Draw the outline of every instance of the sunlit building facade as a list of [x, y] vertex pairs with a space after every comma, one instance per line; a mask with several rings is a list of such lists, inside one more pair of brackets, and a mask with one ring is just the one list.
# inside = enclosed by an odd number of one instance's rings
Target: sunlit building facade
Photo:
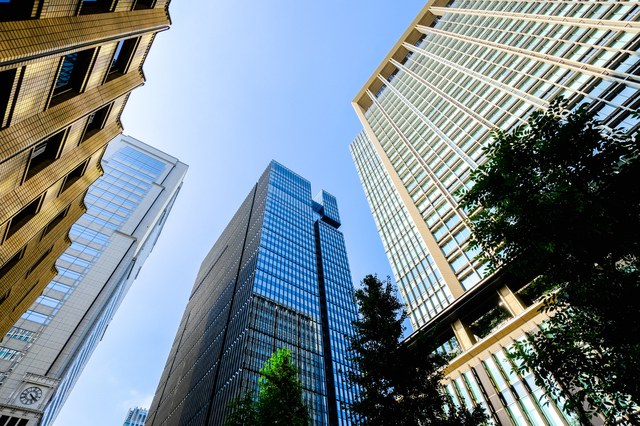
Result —
[[313, 425], [349, 425], [341, 403], [351, 401], [355, 391], [346, 386], [343, 375], [350, 367], [347, 358], [348, 337], [352, 334], [351, 323], [356, 317], [356, 309], [351, 297], [353, 289], [343, 235], [339, 230], [340, 220], [335, 197], [322, 190], [312, 199], [310, 182], [276, 162], [272, 161], [206, 257], [200, 269], [147, 418], [147, 426], [223, 425], [229, 411], [225, 405], [248, 390], [257, 390], [260, 369], [277, 349], [286, 347], [291, 350], [304, 391], [305, 402], [310, 409]]
[[[638, 119], [630, 115], [640, 104], [639, 50], [640, 5], [636, 2], [525, 0], [504, 1], [486, 0], [449, 1], [430, 0], [366, 83], [352, 103], [364, 129], [351, 144], [351, 152], [414, 330], [431, 328], [437, 323], [444, 327], [441, 336], [444, 350], [462, 352], [449, 367], [452, 394], [463, 403], [486, 405], [496, 422], [507, 425], [557, 425], [569, 421], [552, 403], [548, 414], [536, 394], [542, 392], [526, 377], [510, 378], [501, 349], [548, 318], [536, 312], [540, 304], [528, 297], [523, 283], [503, 282], [498, 275], [487, 276], [484, 265], [475, 258], [479, 253], [468, 248], [469, 230], [465, 224], [466, 214], [459, 206], [458, 190], [471, 187], [470, 172], [485, 160], [483, 149], [491, 139], [493, 128], [508, 131], [524, 123], [533, 110], [548, 108], [550, 101], [560, 96], [569, 101], [569, 108], [586, 103], [608, 127], [638, 128]], [[478, 327], [488, 315], [504, 319], [496, 329], [479, 331]]]
[[0, 343], [0, 414], [20, 422], [25, 420], [25, 426], [51, 426], [59, 412], [156, 242], [167, 219], [181, 187], [187, 166], [171, 156], [128, 136], [121, 135], [109, 145], [102, 161], [102, 167], [105, 172], [89, 189], [85, 198], [87, 210], [70, 229], [71, 246], [56, 260], [57, 275], [49, 282], [44, 291], [9, 331]]
[[54, 262], [71, 244], [68, 234], [70, 228], [85, 211], [83, 197], [89, 187], [102, 173], [100, 161], [107, 143], [122, 131], [120, 116], [130, 92], [145, 83], [142, 66], [156, 34], [169, 28], [168, 0], [1, 0], [0, 8], [0, 334], [4, 335], [39, 296], [56, 273]]

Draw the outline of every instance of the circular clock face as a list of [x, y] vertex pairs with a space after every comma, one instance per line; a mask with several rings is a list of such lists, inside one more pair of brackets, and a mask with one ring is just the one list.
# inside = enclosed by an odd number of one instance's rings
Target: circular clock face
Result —
[[22, 392], [20, 396], [20, 400], [23, 404], [27, 404], [29, 405], [35, 403], [42, 395], [42, 390], [37, 387], [31, 387], [26, 389]]

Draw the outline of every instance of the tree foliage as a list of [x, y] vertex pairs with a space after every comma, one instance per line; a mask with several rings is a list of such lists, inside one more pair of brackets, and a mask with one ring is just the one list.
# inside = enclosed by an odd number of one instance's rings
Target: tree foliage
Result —
[[258, 424], [256, 400], [257, 399], [255, 393], [246, 391], [241, 397], [238, 397], [228, 404], [227, 407], [233, 411], [226, 418], [225, 426], [257, 426]]
[[586, 421], [598, 406], [611, 420], [633, 412], [631, 401], [640, 402], [640, 202], [640, 162], [638, 139], [622, 130], [604, 129], [584, 107], [568, 113], [559, 99], [546, 111], [533, 112], [526, 126], [520, 126], [510, 133], [497, 131], [493, 141], [486, 150], [488, 160], [472, 173], [474, 187], [463, 194], [461, 206], [471, 214], [472, 246], [481, 247], [491, 270], [501, 269], [532, 282], [538, 294], [557, 289], [547, 295], [543, 310], [553, 315], [544, 332], [531, 334], [527, 343], [518, 345], [515, 357], [525, 361], [523, 368], [533, 368], [538, 380], [559, 400], [566, 400], [566, 406]]
[[276, 425], [299, 426], [308, 425], [310, 421], [309, 411], [303, 401], [303, 388], [297, 377], [298, 371], [291, 359], [291, 352], [287, 347], [279, 350], [266, 363], [260, 371], [261, 375], [259, 382], [260, 391], [257, 399], [254, 393], [248, 392], [237, 398], [227, 406], [233, 410], [224, 426], [259, 426]]
[[477, 425], [486, 422], [487, 416], [481, 408], [470, 412], [464, 408], [457, 408], [442, 390], [443, 369], [448, 363], [448, 357], [437, 353], [432, 336], [420, 335], [409, 344], [399, 344], [404, 332], [403, 321], [408, 317], [403, 306], [396, 297], [395, 289], [388, 278], [384, 283], [374, 276], [368, 275], [362, 282], [363, 286], [354, 293], [359, 312], [359, 319], [353, 323], [354, 333], [350, 343], [351, 360], [354, 370], [346, 373], [348, 381], [358, 392], [358, 396], [349, 407], [355, 423], [363, 425]]

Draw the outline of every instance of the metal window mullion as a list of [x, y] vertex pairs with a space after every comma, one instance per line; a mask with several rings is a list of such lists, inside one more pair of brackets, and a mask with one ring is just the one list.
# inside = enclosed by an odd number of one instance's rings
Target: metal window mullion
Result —
[[[580, 90], [571, 88], [571, 87], [546, 79], [541, 78], [529, 73], [525, 73], [519, 70], [502, 65], [495, 62], [490, 62], [485, 59], [481, 58], [477, 56], [473, 55], [472, 57], [480, 61], [486, 62], [492, 65], [496, 65], [503, 68], [523, 75], [536, 80], [540, 82], [545, 82], [557, 87], [557, 88], [567, 90], [575, 93], [589, 98], [598, 99], [603, 102], [613, 105], [617, 108], [621, 108], [628, 111], [634, 111], [627, 107], [609, 102], [601, 98], [593, 98], [588, 92], [584, 92]], [[414, 50], [426, 55], [429, 53], [413, 46]], [[537, 99], [539, 99], [549, 105], [549, 103], [541, 99], [531, 95], [527, 93], [527, 96]], [[567, 69], [559, 65], [555, 65], [567, 71], [577, 72], [570, 69]], [[457, 50], [449, 48], [449, 49], [454, 50], [459, 53], [464, 53]], [[411, 45], [405, 43], [408, 49]], [[441, 61], [446, 61], [445, 59], [441, 59]], [[460, 71], [464, 70], [460, 67]], [[512, 90], [520, 90], [514, 88]], [[524, 99], [520, 98], [522, 100], [528, 100]], [[490, 78], [488, 77], [482, 77], [485, 78]], [[519, 96], [513, 95], [517, 97]]]
[[[441, 16], [449, 14], [476, 15], [515, 19], [538, 22], [566, 24], [590, 28], [600, 28], [612, 30], [623, 30], [629, 32], [640, 33], [640, 22], [634, 21], [618, 21], [603, 19], [580, 18], [576, 17], [546, 15], [542, 14], [530, 14], [510, 12], [504, 12], [492, 10], [491, 11], [468, 9], [460, 9], [431, 6], [430, 12], [437, 16]], [[600, 3], [590, 2], [590, 4], [597, 5], [612, 5], [612, 2]], [[550, 2], [543, 2], [547, 4]]]
[[577, 62], [563, 58], [559, 58], [552, 55], [540, 54], [532, 51], [499, 44], [484, 40], [480, 41], [469, 37], [418, 25], [416, 28], [421, 32], [425, 34], [434, 33], [466, 41], [480, 46], [489, 47], [495, 50], [510, 53], [549, 64], [559, 66], [588, 75], [618, 83], [622, 83], [640, 89], [640, 83], [628, 80], [632, 77], [636, 80], [638, 77], [632, 75]]
[[437, 87], [424, 79], [414, 72], [398, 62], [392, 58], [390, 62], [411, 76], [434, 92], [441, 96], [446, 100], [465, 112], [477, 121], [482, 124], [489, 129], [492, 129], [494, 127], [492, 123], [485, 119], [481, 116], [460, 103], [449, 95], [445, 93]]
[[[557, 82], [553, 82], [531, 74], [512, 68], [506, 66], [480, 57], [479, 56], [467, 54], [477, 61], [481, 61], [486, 63], [489, 65], [497, 66], [510, 71], [515, 72], [520, 75], [535, 79], [539, 82], [546, 82], [559, 88], [567, 90], [589, 97], [587, 93], [572, 88], [568, 86], [565, 86]], [[533, 103], [530, 98], [538, 99], [548, 105], [548, 102], [513, 87], [512, 90], [525, 94], [526, 97], [524, 99], [516, 94], [512, 95], [532, 105], [538, 107], [547, 108], [543, 105], [537, 105]], [[437, 55], [430, 54], [427, 52], [414, 46], [413, 49], [423, 54], [428, 54], [434, 56], [434, 60], [442, 61], [446, 61], [448, 60], [438, 58]], [[511, 115], [524, 122], [524, 120], [510, 112], [507, 112]], [[494, 80], [489, 77], [483, 76], [481, 80], [488, 79]], [[454, 49], [448, 48], [462, 54], [464, 53]], [[475, 71], [469, 71], [481, 75], [482, 74]], [[462, 71], [463, 67], [460, 67], [460, 71]], [[472, 92], [471, 92], [473, 96], [477, 96]], [[567, 72], [572, 70], [565, 69]], [[404, 46], [408, 48], [410, 46]], [[525, 58], [526, 59], [532, 59], [530, 58]]]
[[[389, 207], [389, 209], [392, 213], [385, 216], [388, 216], [382, 219], [386, 219], [385, 220], [381, 222], [381, 228], [383, 228], [390, 223], [398, 212], [398, 210], [394, 210]], [[389, 188], [392, 192], [393, 190], [393, 185], [392, 184]], [[379, 121], [377, 117], [372, 117], [377, 121]], [[398, 240], [395, 238], [390, 238], [393, 240]], [[382, 184], [382, 181], [378, 183]], [[395, 192], [393, 196], [396, 196]], [[384, 135], [388, 138], [386, 134]], [[380, 191], [383, 192], [387, 192], [385, 191]], [[385, 119], [386, 117], [388, 121], [388, 119], [386, 116]], [[395, 244], [398, 242], [396, 241], [397, 242], [393, 244]], [[381, 110], [380, 106], [379, 107]]]
[[[453, 63], [447, 59], [441, 58], [422, 49], [405, 42], [403, 45], [408, 49], [421, 54], [439, 62], [449, 66], [473, 78], [475, 78], [493, 86], [517, 98], [534, 106], [545, 108], [545, 105], [549, 105], [549, 102], [522, 91], [485, 75]], [[535, 78], [538, 78], [512, 68], [474, 56], [467, 55], [477, 59], [510, 71]], [[457, 53], [464, 53], [457, 49], [449, 48]]]
[[465, 212], [458, 208], [458, 204], [453, 197], [451, 197], [447, 190], [431, 170], [426, 163], [406, 138], [397, 126], [391, 119], [391, 118], [382, 107], [370, 90], [367, 90], [367, 93], [375, 105], [376, 104], [385, 118], [396, 132], [409, 150], [411, 150], [414, 155], [423, 168], [431, 178], [436, 186], [441, 190], [444, 196], [451, 204], [454, 209], [459, 212], [463, 219], [468, 218]]
[[[440, 136], [443, 141], [452, 149], [472, 168], [476, 168], [477, 164], [469, 157], [452, 141], [442, 132], [428, 119], [403, 97], [395, 87], [389, 86], [392, 91], [412, 109], [421, 120], [426, 123], [436, 135]], [[443, 158], [433, 149], [429, 143], [425, 143], [428, 147], [445, 165], [449, 171], [454, 171], [445, 163]], [[468, 134], [464, 129], [460, 128], [464, 133]]]
[[[613, 47], [604, 46], [591, 44], [575, 41], [570, 40], [544, 36], [533, 33], [516, 32], [508, 30], [502, 30], [496, 29], [496, 31], [500, 31], [508, 33], [512, 33], [518, 35], [532, 37], [539, 39], [560, 42], [566, 42], [585, 47], [596, 47], [596, 48], [614, 52], [627, 53], [631, 55], [638, 56], [640, 55], [640, 53], [633, 51], [621, 49], [617, 49]], [[452, 24], [479, 29], [484, 28], [477, 25], [471, 24], [464, 22], [450, 22]], [[612, 30], [612, 34], [617, 34], [625, 31], [616, 30]], [[601, 29], [598, 27], [594, 28], [590, 28], [596, 30]], [[572, 28], [572, 26], [567, 28]]]
[[[452, 141], [442, 132], [427, 118], [393, 86], [388, 84], [387, 87], [406, 105], [437, 135], [452, 149], [461, 156], [461, 158], [467, 162], [471, 167], [476, 168], [477, 164]], [[443, 158], [427, 143], [430, 150], [444, 162]], [[468, 135], [468, 133], [458, 125], [454, 123], [456, 126]], [[378, 77], [381, 81], [386, 82], [379, 74]], [[429, 102], [418, 94], [422, 99], [429, 103]]]

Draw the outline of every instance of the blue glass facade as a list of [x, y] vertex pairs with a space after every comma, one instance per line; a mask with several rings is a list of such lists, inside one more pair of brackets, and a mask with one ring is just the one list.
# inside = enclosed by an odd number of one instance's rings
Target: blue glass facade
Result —
[[144, 426], [148, 411], [145, 409], [137, 407], [133, 409], [129, 409], [127, 416], [124, 421], [123, 426]]
[[357, 313], [351, 297], [353, 289], [343, 236], [337, 229], [340, 225], [336, 199], [324, 190], [312, 199], [310, 182], [274, 161], [269, 166], [203, 262], [149, 413], [147, 425], [222, 425], [228, 412], [225, 405], [246, 390], [257, 390], [259, 370], [277, 348], [288, 347], [294, 356], [314, 425], [350, 424], [340, 402], [351, 401], [354, 391], [345, 386], [342, 372], [350, 368], [346, 355], [347, 340]]
[[[104, 164], [105, 174], [90, 187], [85, 198], [87, 211], [77, 223], [73, 225], [69, 233], [72, 244], [56, 263], [59, 274], [49, 283], [48, 288], [60, 291], [60, 298], [55, 302], [44, 303], [42, 296], [21, 318], [47, 325], [56, 314], [99, 257], [110, 242], [112, 233], [119, 230], [151, 187], [152, 182], [164, 171], [165, 164], [126, 146], [109, 158], [109, 166]], [[54, 308], [53, 311], [46, 309], [39, 309], [39, 304]], [[142, 169], [148, 173], [142, 177], [137, 169]]]

